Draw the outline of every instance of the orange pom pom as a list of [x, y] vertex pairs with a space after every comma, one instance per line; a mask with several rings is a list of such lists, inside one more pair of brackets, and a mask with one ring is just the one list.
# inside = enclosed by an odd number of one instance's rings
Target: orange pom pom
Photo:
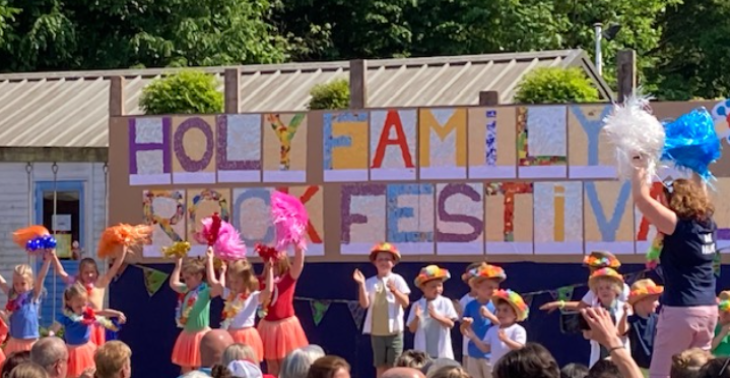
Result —
[[43, 226], [39, 225], [31, 226], [17, 230], [13, 234], [13, 241], [23, 249], [25, 249], [28, 242], [29, 241], [43, 235], [50, 235], [50, 232]]
[[115, 251], [117, 247], [122, 246], [128, 247], [140, 244], [144, 244], [149, 242], [152, 234], [152, 227], [147, 225], [138, 225], [134, 226], [127, 224], [120, 224], [108, 228], [102, 233], [97, 253], [100, 258], [107, 258], [115, 255]]

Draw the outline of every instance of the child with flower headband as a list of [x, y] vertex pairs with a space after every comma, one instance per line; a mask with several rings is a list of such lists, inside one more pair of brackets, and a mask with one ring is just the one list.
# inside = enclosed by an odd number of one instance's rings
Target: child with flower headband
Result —
[[5, 309], [9, 327], [9, 337], [4, 349], [5, 356], [15, 352], [29, 351], [39, 337], [39, 318], [40, 298], [43, 291], [44, 281], [50, 267], [52, 250], [48, 249], [43, 251], [42, 257], [44, 262], [38, 275], [34, 281], [32, 268], [27, 264], [18, 265], [14, 268], [12, 285], [8, 285], [4, 278], [0, 275], [0, 289], [9, 297]]
[[628, 327], [628, 337], [631, 347], [631, 354], [633, 359], [646, 375], [650, 366], [653, 353], [654, 341], [656, 334], [656, 326], [658, 322], [658, 315], [656, 312], [658, 305], [658, 300], [663, 292], [663, 286], [657, 285], [650, 279], [641, 279], [632, 284], [630, 293], [628, 303], [632, 310], [630, 314], [626, 310]]
[[712, 342], [712, 354], [716, 357], [730, 357], [730, 291], [722, 291], [718, 298], [718, 323], [714, 331], [715, 336]]
[[[496, 310], [492, 298], [495, 292], [499, 289], [499, 285], [506, 279], [506, 274], [502, 268], [494, 265], [483, 263], [470, 275], [469, 282], [470, 287], [476, 292], [476, 299], [465, 307], [460, 328], [463, 335], [467, 337], [471, 332], [477, 338], [482, 340], [493, 325], [499, 325], [500, 321], [494, 314]], [[468, 353], [467, 370], [473, 378], [490, 378], [492, 374], [492, 368], [490, 352], [483, 351], [471, 340], [468, 345]]]
[[[470, 287], [468, 292], [455, 304], [455, 307], [460, 319], [463, 317], [463, 312], [467, 304], [476, 299], [476, 291]], [[470, 278], [476, 274], [478, 268], [484, 262], [476, 262], [468, 265], [461, 277], [462, 281], [468, 285]], [[469, 340], [467, 337], [463, 337], [462, 352], [462, 366], [466, 369], [468, 358], [468, 346]]]
[[467, 336], [481, 351], [490, 353], [490, 364], [493, 366], [506, 354], [511, 350], [521, 349], [527, 341], [526, 330], [518, 323], [526, 320], [529, 314], [529, 308], [521, 296], [517, 293], [509, 289], [507, 290], [498, 290], [492, 297], [492, 302], [496, 309], [496, 316], [499, 321], [499, 325], [488, 330], [484, 338], [479, 339], [471, 329], [467, 329]]
[[[261, 302], [265, 313], [257, 328], [261, 337], [264, 349], [264, 358], [267, 364], [268, 373], [277, 377], [281, 363], [288, 354], [296, 349], [309, 345], [308, 339], [294, 310], [293, 303], [296, 284], [304, 268], [305, 253], [302, 247], [295, 245], [293, 262], [291, 262], [285, 252], [267, 253], [269, 257], [264, 264], [264, 283], [273, 282], [271, 286], [261, 287], [262, 291], [270, 287], [271, 293], [268, 300]], [[271, 248], [266, 248], [272, 252], [276, 252]], [[261, 249], [260, 254], [266, 252]], [[269, 278], [273, 273], [273, 279]]]
[[[207, 274], [212, 296], [222, 296], [224, 300], [224, 306], [220, 328], [228, 330], [235, 342], [241, 344], [250, 346], [255, 352], [258, 364], [264, 360], [264, 350], [261, 338], [255, 327], [255, 318], [259, 307], [261, 303], [268, 301], [273, 283], [273, 273], [269, 271], [266, 275], [267, 281], [263, 289], [259, 291], [259, 283], [254, 273], [251, 264], [245, 259], [235, 260], [221, 266], [220, 274], [217, 279], [215, 275], [212, 249], [207, 252]], [[269, 263], [268, 270], [273, 269]]]
[[96, 326], [100, 325], [108, 329], [116, 330], [115, 326], [107, 317], [113, 317], [118, 318], [120, 323], [124, 323], [126, 319], [123, 313], [109, 309], [97, 311], [88, 306], [89, 300], [86, 288], [80, 284], [73, 284], [64, 291], [63, 310], [49, 330], [49, 335], [52, 336], [64, 327], [64, 337], [68, 350], [68, 368], [67, 377], [74, 378], [79, 377], [88, 370], [95, 368], [94, 355], [97, 345], [91, 341], [92, 329]]
[[442, 296], [443, 290], [443, 283], [451, 277], [447, 269], [442, 269], [435, 265], [429, 265], [421, 270], [415, 281], [416, 286], [423, 292], [423, 297], [412, 306], [407, 320], [409, 330], [415, 334], [414, 341], [414, 349], [425, 352], [432, 358], [446, 358], [453, 359], [454, 355], [451, 340], [451, 331], [458, 317], [452, 301]]
[[189, 258], [184, 261], [182, 257], [178, 257], [169, 281], [170, 287], [179, 294], [175, 321], [182, 330], [176, 341], [172, 354], [172, 362], [180, 367], [183, 374], [201, 367], [200, 352], [200, 342], [205, 334], [209, 329], [209, 319], [211, 295], [209, 286], [204, 282], [206, 268], [202, 259], [194, 258]]
[[403, 324], [404, 310], [409, 304], [410, 289], [402, 276], [393, 272], [393, 267], [400, 261], [401, 256], [396, 246], [390, 243], [384, 242], [376, 245], [370, 250], [369, 259], [376, 268], [377, 273], [366, 280], [362, 272], [358, 268], [353, 272], [353, 279], [358, 285], [358, 300], [361, 307], [367, 310], [362, 333], [371, 335], [371, 344], [373, 351], [373, 364], [376, 369], [376, 377], [380, 378], [387, 369], [394, 366], [397, 359], [403, 352]]

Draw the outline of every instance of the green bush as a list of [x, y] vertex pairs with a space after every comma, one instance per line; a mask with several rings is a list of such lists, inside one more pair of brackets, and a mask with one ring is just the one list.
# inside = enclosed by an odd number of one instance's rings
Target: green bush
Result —
[[309, 104], [309, 110], [339, 110], [349, 108], [350, 95], [349, 82], [345, 79], [338, 79], [330, 82], [314, 86], [310, 91], [311, 98]]
[[222, 113], [224, 105], [224, 95], [216, 89], [220, 83], [216, 76], [197, 70], [183, 70], [174, 74], [153, 80], [143, 91], [140, 101], [140, 106], [148, 115], [179, 114], [209, 114]]
[[525, 75], [521, 81], [514, 99], [516, 103], [532, 104], [547, 103], [578, 103], [595, 102], [599, 101], [599, 96], [598, 91], [590, 80], [580, 68], [564, 68], [555, 67], [551, 68], [539, 68]]

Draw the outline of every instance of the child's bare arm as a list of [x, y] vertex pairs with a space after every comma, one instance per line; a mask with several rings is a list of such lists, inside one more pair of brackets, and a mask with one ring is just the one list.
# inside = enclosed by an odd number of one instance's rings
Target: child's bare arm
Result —
[[125, 323], [126, 322], [126, 318], [123, 312], [117, 310], [111, 309], [104, 309], [102, 310], [96, 311], [96, 314], [104, 317], [111, 318], [118, 318], [121, 323]]
[[172, 290], [178, 293], [184, 293], [185, 286], [180, 280], [180, 273], [182, 266], [182, 258], [178, 258], [174, 269], [170, 277], [169, 281], [169, 285]]
[[43, 291], [44, 287], [44, 282], [49, 270], [52, 258], [51, 255], [56, 254], [47, 250], [44, 256], [44, 261], [40, 271], [38, 274], [34, 287], [33, 297], [36, 301], [38, 299]]
[[55, 249], [52, 253], [52, 257], [54, 266], [54, 270], [56, 271], [56, 275], [60, 277], [63, 282], [68, 285], [70, 282], [70, 278], [68, 274], [63, 267], [57, 255]]
[[7, 283], [7, 282], [3, 276], [1, 274], [0, 276], [0, 290], [2, 290], [7, 296], [9, 293], [10, 288]]
[[263, 266], [267, 270], [264, 275], [265, 279], [265, 284], [264, 282], [265, 287], [261, 291], [259, 295], [259, 299], [260, 303], [265, 303], [271, 296], [274, 284], [274, 280], [273, 265], [268, 263]]
[[111, 267], [107, 270], [106, 274], [99, 278], [95, 284], [95, 286], [99, 288], [103, 288], [107, 287], [112, 280], [120, 270], [123, 264], [128, 252], [128, 248], [126, 246], [122, 248], [122, 253], [116, 257]]
[[300, 276], [303, 270], [305, 261], [305, 251], [297, 246], [295, 249], [295, 256], [289, 272], [289, 273], [294, 280], [297, 280]]
[[[224, 284], [217, 278], [215, 273], [212, 247], [209, 247], [206, 252], [206, 257], [205, 264], [207, 280], [210, 286], [211, 290], [211, 297], [221, 296], [223, 293]], [[221, 270], [221, 280], [226, 268], [224, 263]]]
[[478, 349], [485, 353], [490, 353], [491, 349], [491, 345], [482, 341], [475, 335], [473, 331], [469, 331], [466, 336], [476, 345]]
[[49, 328], [49, 335], [52, 336], [53, 336], [60, 331], [63, 327], [61, 324], [55, 321], [54, 321], [52, 325]]

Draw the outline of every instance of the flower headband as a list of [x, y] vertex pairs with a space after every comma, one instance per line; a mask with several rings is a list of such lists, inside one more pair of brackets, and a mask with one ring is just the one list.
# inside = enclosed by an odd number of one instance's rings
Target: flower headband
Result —
[[584, 258], [583, 263], [588, 266], [597, 267], [597, 266], [606, 267], [618, 268], [620, 266], [620, 262], [615, 257], [613, 258], [605, 256], [601, 257], [598, 257], [594, 255], [589, 255]]
[[419, 274], [414, 281], [418, 287], [428, 281], [437, 279], [446, 280], [450, 278], [450, 274], [447, 269], [443, 269], [435, 265], [430, 265], [420, 270]]
[[493, 300], [502, 300], [513, 306], [517, 312], [518, 320], [519, 322], [527, 318], [529, 314], [529, 307], [521, 296], [517, 293], [509, 289], [505, 290], [500, 290], [496, 291], [493, 295]]
[[590, 279], [594, 279], [602, 277], [613, 278], [619, 280], [623, 283], [623, 276], [613, 269], [608, 267], [604, 267], [595, 271], [590, 277]]

